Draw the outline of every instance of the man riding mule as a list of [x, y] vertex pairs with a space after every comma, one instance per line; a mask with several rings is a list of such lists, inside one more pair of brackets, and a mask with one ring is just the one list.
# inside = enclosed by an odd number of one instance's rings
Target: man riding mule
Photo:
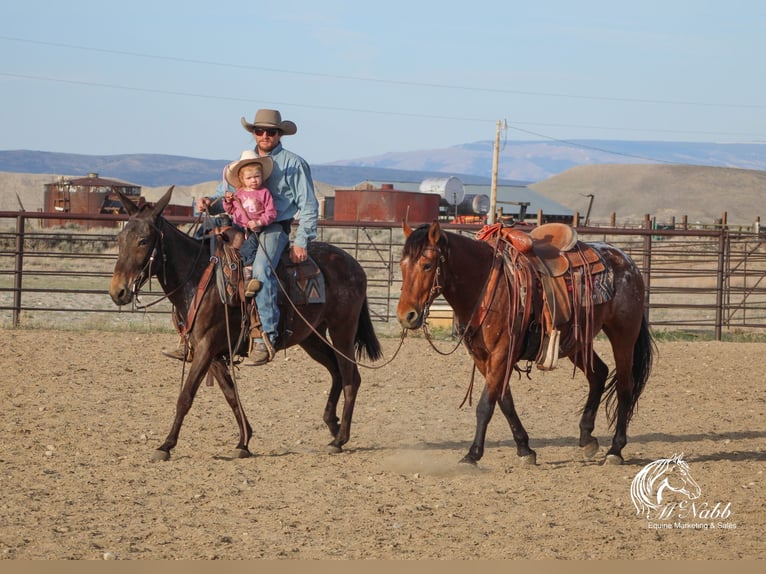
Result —
[[[247, 341], [242, 341], [242, 328], [247, 316], [242, 307], [239, 289], [243, 284], [236, 276], [242, 265], [236, 265], [236, 239], [225, 230], [201, 240], [191, 237], [161, 216], [170, 201], [173, 187], [158, 202], [137, 207], [127, 196], [119, 195], [130, 217], [116, 239], [119, 250], [109, 291], [116, 305], [127, 305], [138, 298], [143, 287], [151, 277], [156, 277], [167, 299], [173, 306], [179, 329], [192, 352], [185, 379], [177, 400], [175, 418], [168, 436], [155, 453], [154, 460], [167, 460], [177, 443], [180, 430], [202, 380], [217, 380], [236, 419], [240, 430], [235, 456], [249, 456], [248, 443], [252, 435], [252, 428], [244, 413], [234, 381], [232, 367], [235, 357], [246, 355]], [[285, 347], [300, 345], [311, 358], [326, 368], [332, 379], [322, 417], [333, 438], [327, 450], [338, 453], [350, 437], [352, 416], [361, 379], [357, 360], [364, 355], [374, 361], [383, 355], [373, 327], [367, 300], [367, 279], [363, 268], [350, 254], [331, 244], [313, 240], [306, 251], [321, 272], [324, 289], [321, 303], [291, 295], [291, 301], [284, 303]], [[290, 269], [295, 283], [313, 289], [318, 278], [312, 273], [304, 273], [302, 263]], [[337, 412], [341, 395], [344, 399], [340, 419]], [[286, 273], [289, 268], [284, 264], [279, 266], [278, 273]], [[284, 285], [292, 284], [283, 276]]]
[[[255, 150], [256, 157], [270, 157], [273, 162], [273, 172], [265, 183], [272, 195], [277, 214], [273, 223], [262, 228], [259, 238], [260, 247], [257, 252], [252, 267], [252, 276], [261, 283], [261, 289], [254, 295], [264, 335], [254, 341], [251, 354], [252, 365], [261, 365], [270, 361], [274, 356], [276, 350], [284, 344], [278, 330], [280, 315], [278, 304], [279, 287], [274, 268], [286, 247], [290, 244], [289, 257], [294, 264], [308, 260], [308, 243], [315, 239], [317, 234], [318, 206], [309, 165], [302, 157], [282, 147], [281, 136], [297, 134], [297, 127], [294, 122], [282, 119], [279, 110], [259, 109], [252, 124], [241, 118], [241, 123], [245, 130], [253, 134], [256, 143]], [[199, 198], [197, 205], [199, 210], [204, 211], [227, 190], [219, 186], [215, 196]], [[291, 225], [297, 216], [298, 223], [294, 239], [290, 242]]]

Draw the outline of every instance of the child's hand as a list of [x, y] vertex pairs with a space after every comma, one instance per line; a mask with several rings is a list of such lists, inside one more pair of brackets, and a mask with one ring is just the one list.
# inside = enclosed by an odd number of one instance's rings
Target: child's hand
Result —
[[228, 203], [232, 202], [234, 194], [231, 192], [227, 191], [224, 195], [224, 201]]

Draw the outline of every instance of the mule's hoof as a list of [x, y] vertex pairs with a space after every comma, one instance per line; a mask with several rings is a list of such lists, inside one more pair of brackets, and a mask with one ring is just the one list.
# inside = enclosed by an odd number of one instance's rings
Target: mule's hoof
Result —
[[170, 453], [160, 449], [154, 450], [151, 460], [153, 462], [164, 462], [170, 460]]
[[326, 450], [327, 454], [339, 454], [343, 452], [342, 448], [340, 446], [334, 445], [332, 443], [327, 445]]
[[535, 466], [536, 464], [536, 453], [534, 452], [529, 453], [531, 454], [523, 455], [519, 457], [523, 465], [528, 466]]
[[252, 456], [249, 450], [247, 449], [240, 448], [236, 448], [233, 452], [232, 458], [237, 459], [241, 459], [248, 458]]
[[597, 439], [593, 439], [590, 443], [582, 447], [581, 446], [583, 455], [587, 460], [591, 460], [595, 456], [599, 450], [599, 444]]
[[621, 465], [623, 462], [623, 458], [619, 455], [612, 454], [608, 454], [605, 459], [604, 464], [615, 465]]

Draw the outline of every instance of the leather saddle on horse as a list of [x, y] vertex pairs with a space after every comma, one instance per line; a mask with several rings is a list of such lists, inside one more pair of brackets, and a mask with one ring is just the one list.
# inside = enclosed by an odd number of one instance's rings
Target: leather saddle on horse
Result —
[[[543, 328], [542, 336], [535, 359], [538, 367], [543, 370], [554, 369], [558, 359], [560, 340], [560, 328], [571, 321], [574, 313], [583, 308], [590, 313], [594, 304], [606, 302], [613, 294], [611, 275], [607, 274], [607, 265], [597, 250], [585, 243], [579, 241], [576, 230], [571, 226], [560, 223], [547, 223], [527, 231], [497, 224], [485, 227], [477, 237], [486, 241], [496, 238], [502, 240], [525, 259], [533, 270], [541, 289], [541, 302], [539, 311], [535, 310], [536, 320]], [[517, 290], [527, 291], [523, 305], [533, 305], [532, 285], [517, 285]], [[514, 264], [505, 252], [506, 268], [512, 268]], [[597, 277], [603, 277], [599, 289], [593, 289]]]

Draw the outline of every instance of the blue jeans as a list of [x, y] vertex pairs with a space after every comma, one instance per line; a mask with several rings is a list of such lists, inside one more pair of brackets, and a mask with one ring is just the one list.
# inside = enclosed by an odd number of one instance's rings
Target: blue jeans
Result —
[[246, 239], [239, 248], [239, 253], [242, 260], [242, 266], [248, 266], [252, 264], [258, 249], [258, 236], [256, 233], [250, 232]]
[[261, 281], [262, 286], [255, 297], [257, 307], [262, 324], [262, 328], [272, 342], [275, 340], [280, 316], [278, 305], [278, 299], [279, 287], [275, 271], [271, 268], [273, 262], [274, 268], [278, 265], [280, 256], [289, 243], [289, 236], [285, 233], [281, 223], [272, 223], [261, 231], [259, 238], [260, 246], [257, 250], [253, 264], [253, 277]]

